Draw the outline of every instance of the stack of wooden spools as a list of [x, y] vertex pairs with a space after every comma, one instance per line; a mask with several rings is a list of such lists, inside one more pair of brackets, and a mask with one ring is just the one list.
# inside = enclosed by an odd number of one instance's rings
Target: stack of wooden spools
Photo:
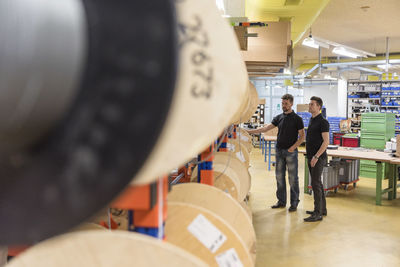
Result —
[[[249, 154], [252, 148], [251, 138], [241, 127], [236, 127], [236, 137], [228, 138], [227, 151], [215, 153], [213, 161], [214, 186], [196, 183], [197, 170], [193, 171], [192, 182], [173, 185], [166, 202], [168, 214], [165, 224], [165, 241], [135, 233], [120, 230], [110, 231], [93, 223], [85, 223], [66, 234], [38, 243], [11, 261], [8, 266], [169, 266], [254, 266], [256, 253], [256, 238], [252, 223], [252, 215], [247, 203], [251, 182], [249, 171]], [[157, 177], [186, 162], [215, 141], [223, 130], [248, 121], [257, 109], [258, 97], [255, 87], [249, 82], [233, 31], [221, 17], [212, 1], [185, 0], [176, 2], [180, 27], [185, 26], [187, 36], [180, 40], [180, 69], [171, 107], [166, 122], [156, 143], [132, 181], [132, 185], [146, 184], [155, 181]], [[209, 70], [215, 71], [210, 77], [206, 76]]]
[[[134, 263], [140, 266], [153, 266], [157, 265], [170, 266], [254, 266], [256, 254], [256, 237], [252, 222], [252, 215], [246, 201], [250, 189], [251, 179], [248, 171], [249, 163], [235, 153], [241, 153], [248, 156], [252, 147], [251, 138], [245, 131], [238, 128], [236, 139], [228, 139], [232, 147], [226, 152], [216, 152], [213, 161], [214, 170], [215, 186], [206, 185], [195, 182], [197, 175], [197, 170], [193, 171], [192, 182], [174, 185], [167, 198], [168, 214], [165, 229], [166, 242], [131, 232], [117, 230], [111, 232], [94, 223], [85, 223], [70, 233], [36, 245], [13, 261], [9, 266], [52, 266], [55, 262], [59, 266], [71, 266], [70, 256], [79, 257], [73, 259], [83, 266], [95, 266], [98, 262], [102, 263], [96, 266], [117, 265], [127, 266]], [[120, 221], [121, 229], [126, 229], [126, 216]], [[253, 90], [251, 85], [248, 90]], [[94, 232], [89, 230], [99, 230]], [[232, 148], [237, 146], [241, 148]]]

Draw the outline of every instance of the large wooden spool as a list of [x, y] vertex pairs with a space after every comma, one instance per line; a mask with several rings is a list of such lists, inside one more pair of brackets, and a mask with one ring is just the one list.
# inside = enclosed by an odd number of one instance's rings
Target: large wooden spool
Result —
[[247, 205], [245, 207], [240, 204], [228, 194], [225, 193], [219, 189], [212, 186], [196, 183], [187, 183], [183, 184], [179, 184], [172, 187], [172, 191], [168, 195], [168, 201], [193, 204], [194, 205], [202, 207], [217, 214], [227, 222], [236, 232], [242, 239], [246, 245], [251, 255], [254, 263], [256, 254], [255, 247], [256, 249], [256, 237], [252, 222], [248, 214]]
[[[0, 131], [0, 135], [7, 134], [6, 141], [1, 143], [3, 171], [11, 182], [0, 182], [0, 213], [4, 227], [0, 231], [1, 241], [8, 244], [27, 243], [66, 231], [79, 223], [108, 203], [129, 183], [147, 184], [170, 172], [174, 168], [181, 166], [212, 143], [228, 125], [233, 123], [248, 94], [248, 77], [235, 34], [212, 1], [187, 0], [183, 1], [150, 0], [138, 3], [130, 1], [114, 3], [107, 1], [44, 1], [28, 5], [22, 0], [9, 0], [2, 4], [13, 12], [3, 12], [0, 21], [4, 25], [12, 25], [11, 31], [1, 32], [1, 37], [12, 45], [0, 46], [0, 54], [6, 55], [6, 69], [2, 73], [6, 82], [1, 84], [0, 99], [4, 111], [1, 115], [6, 121]], [[25, 86], [37, 73], [42, 80], [32, 86]], [[22, 23], [13, 23], [16, 13]], [[31, 32], [43, 34], [42, 38], [36, 38]], [[32, 219], [28, 227], [25, 222], [25, 216]], [[41, 21], [31, 20], [39, 16]], [[28, 153], [16, 154], [21, 150]], [[19, 199], [26, 199], [21, 205]], [[56, 49], [57, 53], [48, 53]], [[45, 25], [56, 25], [49, 28]]]
[[233, 124], [240, 124], [244, 122], [243, 114], [246, 113], [247, 109], [249, 108], [250, 98], [250, 82], [248, 82], [246, 86], [245, 95], [242, 99], [242, 101], [239, 107], [234, 116]]
[[250, 154], [251, 150], [252, 152], [253, 147], [252, 142], [252, 138], [250, 134], [245, 130], [240, 128], [240, 130], [238, 127], [237, 132], [237, 139], [241, 139], [240, 140], [244, 145]]
[[98, 224], [94, 223], [85, 222], [76, 227], [71, 230], [71, 232], [84, 231], [94, 230], [98, 230], [102, 231], [103, 230], [107, 230], [106, 228]]
[[252, 221], [252, 212], [247, 202], [245, 201], [243, 201], [239, 203], [246, 212], [246, 213], [251, 221]]
[[250, 190], [251, 184], [251, 178], [250, 174], [248, 170], [243, 164], [239, 164], [241, 161], [231, 157], [229, 153], [223, 152], [217, 152], [214, 157], [214, 163], [218, 164], [225, 165], [229, 162], [229, 166], [233, 168], [237, 174], [240, 180], [241, 186], [242, 195], [246, 196]]
[[228, 139], [228, 143], [227, 145], [229, 150], [233, 153], [234, 153], [234, 156], [238, 159], [247, 167], [249, 167], [250, 157], [248, 149], [247, 149], [245, 143], [238, 139]]
[[[204, 261], [210, 266], [218, 266], [217, 260], [223, 258], [228, 254], [233, 253], [235, 254], [229, 257], [238, 259], [243, 266], [253, 266], [254, 263], [246, 245], [236, 232], [223, 218], [212, 212], [204, 208], [190, 204], [168, 201], [168, 217], [166, 223], [165, 232], [168, 242], [178, 246], [195, 255]], [[200, 240], [203, 240], [203, 244]]]
[[[214, 156], [213, 164], [214, 176], [214, 186], [231, 195], [235, 199], [240, 202], [244, 200], [250, 190], [251, 182], [251, 178], [247, 168], [241, 161], [234, 157], [233, 152], [217, 152]], [[193, 181], [197, 181], [198, 170], [197, 165], [193, 172], [191, 180]]]
[[117, 267], [146, 266], [150, 267], [157, 266], [182, 266], [205, 267], [207, 266], [203, 261], [182, 249], [167, 242], [162, 241], [141, 234], [119, 231], [83, 231], [63, 235], [47, 240], [32, 247], [11, 261], [6, 267], [69, 267], [73, 266], [100, 267], [119, 266]]
[[[257, 109], [258, 103], [259, 102], [258, 98], [258, 94], [256, 89], [253, 84], [249, 81], [248, 82], [247, 88], [248, 92], [248, 98], [243, 99], [242, 105], [240, 106], [241, 108], [241, 112], [239, 118], [239, 120], [235, 122], [235, 124], [239, 124], [244, 122], [248, 122], [251, 118]], [[244, 102], [246, 103], [244, 105], [243, 101]]]
[[259, 100], [257, 91], [254, 85], [250, 82], [249, 83], [249, 102], [247, 108], [243, 114], [242, 113], [243, 122], [245, 122], [249, 121], [255, 112], [256, 112]]
[[[248, 79], [244, 63], [241, 59], [240, 50], [234, 33], [227, 23], [221, 16], [215, 4], [209, 1], [188, 0], [184, 1], [176, 1], [178, 23], [187, 27], [186, 32], [180, 32], [180, 51], [179, 74], [171, 108], [163, 130], [150, 156], [141, 170], [132, 182], [136, 184], [142, 184], [151, 182], [161, 175], [165, 174], [173, 168], [181, 165], [188, 161], [192, 156], [200, 153], [216, 139], [224, 128], [234, 122], [237, 111], [241, 108], [243, 99], [253, 91], [246, 92]], [[199, 29], [193, 31], [191, 27]]]

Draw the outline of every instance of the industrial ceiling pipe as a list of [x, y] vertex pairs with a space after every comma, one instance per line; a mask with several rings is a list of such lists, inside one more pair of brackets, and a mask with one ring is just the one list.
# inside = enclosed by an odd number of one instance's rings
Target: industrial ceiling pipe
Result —
[[212, 142], [233, 119], [242, 97], [246, 95], [248, 79], [233, 32], [221, 17], [214, 3], [206, 1], [184, 0], [109, 1], [105, 0], [2, 0], [0, 4], [0, 128], [0, 244], [26, 244], [38, 241], [68, 230], [104, 207], [130, 182], [137, 184], [149, 183], [188, 160]]

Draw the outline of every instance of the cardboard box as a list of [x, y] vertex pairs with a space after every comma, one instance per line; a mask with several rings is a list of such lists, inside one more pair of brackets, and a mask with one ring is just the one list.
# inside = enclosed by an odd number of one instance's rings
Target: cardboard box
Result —
[[345, 120], [341, 120], [340, 123], [340, 131], [343, 132], [350, 132], [351, 130], [351, 119], [347, 119]]
[[297, 104], [297, 112], [308, 112], [309, 105], [307, 104]]
[[396, 151], [395, 155], [398, 157], [400, 157], [400, 135], [397, 135], [396, 138], [396, 144], [397, 142], [396, 147]]
[[245, 62], [270, 62], [279, 63], [277, 62], [285, 63], [287, 62], [288, 54], [288, 47], [291, 43], [291, 23], [286, 21], [287, 22], [264, 22], [269, 25], [266, 27], [250, 27], [247, 29], [249, 34], [256, 34], [259, 36], [257, 37], [248, 38], [247, 51], [241, 51], [243, 58]]

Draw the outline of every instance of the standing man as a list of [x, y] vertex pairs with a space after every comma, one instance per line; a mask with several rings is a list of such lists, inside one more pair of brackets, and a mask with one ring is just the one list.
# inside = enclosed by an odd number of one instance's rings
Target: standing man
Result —
[[322, 116], [321, 111], [323, 104], [323, 102], [321, 98], [314, 96], [310, 98], [309, 111], [312, 115], [307, 131], [306, 143], [306, 147], [308, 166], [311, 176], [311, 183], [314, 196], [314, 211], [307, 211], [307, 213], [312, 215], [304, 219], [304, 221], [309, 222], [321, 221], [323, 216], [327, 216], [326, 202], [321, 176], [323, 169], [327, 162], [327, 155], [326, 150], [329, 144], [329, 122]]
[[281, 97], [282, 101], [282, 107], [283, 113], [275, 117], [274, 118], [271, 123], [264, 127], [254, 130], [249, 130], [249, 134], [256, 134], [268, 131], [278, 126], [278, 133], [276, 147], [276, 166], [275, 170], [277, 185], [277, 189], [276, 194], [278, 202], [270, 208], [282, 208], [286, 207], [287, 194], [286, 191], [286, 167], [288, 170], [290, 189], [290, 200], [291, 204], [289, 210], [291, 212], [296, 211], [299, 200], [298, 164], [298, 154], [297, 147], [303, 143], [305, 135], [303, 121], [292, 109], [293, 103], [293, 96], [289, 94], [286, 94]]

